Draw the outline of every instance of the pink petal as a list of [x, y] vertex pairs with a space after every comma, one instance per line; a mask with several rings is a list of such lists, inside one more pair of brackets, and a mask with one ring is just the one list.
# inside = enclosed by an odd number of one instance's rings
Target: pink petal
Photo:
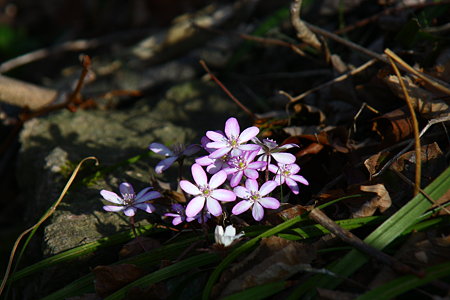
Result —
[[289, 178], [286, 178], [286, 183], [294, 194], [298, 194], [299, 192], [299, 188], [297, 183], [293, 180]]
[[291, 174], [295, 174], [299, 172], [300, 171], [300, 167], [296, 164], [291, 164], [290, 163], [289, 168]]
[[172, 224], [175, 226], [179, 225], [183, 221], [181, 217], [176, 217], [172, 220]]
[[252, 214], [253, 218], [257, 221], [260, 221], [264, 216], [264, 210], [262, 206], [258, 203], [256, 203], [258, 202], [254, 203], [252, 210]]
[[280, 169], [279, 166], [273, 165], [274, 164], [269, 164], [269, 168], [268, 166], [269, 171], [273, 173], [278, 174], [280, 173]]
[[116, 212], [121, 211], [125, 208], [122, 206], [113, 206], [107, 205], [109, 206], [103, 206], [103, 208], [105, 211]]
[[129, 207], [125, 209], [124, 212], [125, 215], [130, 217], [135, 215], [137, 209], [134, 207]]
[[228, 119], [225, 124], [225, 132], [226, 136], [230, 139], [236, 139], [238, 138], [240, 133], [240, 129], [238, 121], [233, 117], [232, 117]]
[[238, 215], [246, 211], [252, 206], [252, 202], [251, 201], [243, 200], [238, 203], [233, 207], [232, 212], [234, 215]]
[[148, 213], [153, 213], [155, 211], [155, 207], [151, 204], [147, 203], [138, 203], [140, 204], [135, 204], [134, 207], [138, 208], [147, 212]]
[[193, 195], [197, 195], [201, 194], [201, 192], [199, 188], [190, 182], [186, 180], [181, 180], [179, 186], [180, 184], [181, 189], [187, 193]]
[[270, 197], [263, 197], [265, 198], [261, 198], [257, 201], [264, 207], [270, 209], [278, 209], [280, 205], [280, 203], [276, 198]]
[[248, 165], [248, 168], [253, 169], [262, 169], [266, 167], [267, 165], [267, 163], [262, 161], [255, 161], [257, 162], [253, 162]]
[[173, 157], [169, 157], [161, 161], [157, 164], [155, 168], [155, 172], [158, 174], [160, 174], [171, 166], [178, 158], [177, 156], [171, 156]]
[[149, 147], [149, 149], [155, 153], [160, 154], [166, 156], [173, 156], [174, 154], [171, 150], [164, 145], [159, 143], [151, 143]]
[[230, 186], [233, 187], [237, 186], [240, 182], [243, 176], [243, 171], [239, 171], [233, 175], [230, 181]]
[[277, 162], [285, 164], [291, 164], [295, 162], [296, 161], [296, 157], [293, 154], [289, 153], [285, 153], [279, 152], [281, 153], [272, 153], [272, 156]]
[[197, 185], [198, 186], [204, 186], [208, 184], [206, 172], [203, 169], [199, 164], [193, 164], [191, 168], [193, 178]]
[[110, 191], [105, 190], [101, 190], [100, 193], [103, 198], [108, 201], [117, 204], [123, 204], [123, 200], [115, 193]]
[[243, 144], [245, 145], [240, 145], [239, 148], [240, 150], [247, 151], [258, 151], [262, 148], [258, 145], [254, 144]]
[[276, 175], [273, 179], [273, 182], [274, 180], [277, 184], [278, 185], [282, 185], [285, 181], [285, 177], [284, 177], [280, 175]]
[[309, 183], [303, 176], [299, 175], [291, 175], [290, 178], [305, 185], [309, 185]]
[[231, 149], [231, 147], [223, 147], [225, 148], [220, 148], [216, 150], [209, 155], [209, 157], [215, 159], [220, 158], [227, 154]]
[[255, 170], [251, 169], [248, 169], [244, 170], [244, 173], [247, 178], [252, 179], [257, 179], [259, 177], [259, 173]]
[[248, 191], [251, 192], [257, 192], [259, 187], [257, 181], [252, 179], [247, 179], [245, 183], [245, 185]]
[[218, 141], [216, 142], [227, 140], [225, 136], [222, 134], [215, 131], [208, 131], [207, 130], [206, 135], [209, 139], [213, 141]]
[[198, 196], [194, 198], [188, 203], [188, 204], [185, 211], [187, 217], [194, 217], [201, 211], [204, 206], [205, 202], [205, 198], [202, 196]]
[[211, 192], [211, 197], [217, 200], [228, 202], [234, 201], [236, 198], [236, 194], [232, 191], [224, 189], [216, 189]]
[[268, 194], [274, 190], [278, 185], [277, 182], [273, 181], [266, 181], [261, 187], [259, 191], [260, 195], [263, 196], [267, 195]]
[[134, 189], [133, 189], [132, 185], [126, 182], [120, 184], [119, 189], [121, 194], [124, 195], [126, 194], [135, 195]]
[[227, 147], [228, 143], [225, 141], [219, 141], [215, 142], [209, 142], [207, 145], [208, 148], [213, 149], [217, 149], [225, 147]]
[[299, 146], [298, 145], [293, 143], [288, 143], [290, 144], [285, 144], [280, 146], [279, 148], [285, 150], [285, 149], [289, 149], [295, 147], [299, 148]]
[[209, 182], [209, 187], [212, 189], [214, 189], [218, 187], [224, 183], [227, 178], [227, 176], [226, 172], [222, 170], [218, 172], [212, 176]]
[[240, 134], [239, 139], [238, 139], [240, 143], [244, 143], [255, 137], [259, 132], [259, 130], [257, 127], [253, 126], [246, 129]]
[[202, 166], [208, 166], [214, 163], [215, 160], [210, 158], [206, 155], [196, 159], [195, 162], [196, 163]]
[[222, 208], [219, 202], [213, 198], [212, 197], [208, 197], [207, 200], [207, 208], [210, 213], [215, 216], [217, 216], [221, 215], [222, 211]]
[[242, 186], [238, 186], [234, 188], [233, 191], [236, 195], [238, 197], [244, 199], [248, 199], [250, 197], [250, 193], [247, 188], [246, 188]]

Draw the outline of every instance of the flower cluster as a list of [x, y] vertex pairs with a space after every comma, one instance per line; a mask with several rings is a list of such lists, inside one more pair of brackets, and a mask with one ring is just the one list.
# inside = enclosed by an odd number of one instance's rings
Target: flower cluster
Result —
[[[225, 203], [236, 202], [231, 209], [232, 214], [239, 215], [251, 209], [253, 218], [257, 221], [263, 220], [265, 209], [278, 209], [281, 201], [268, 195], [279, 186], [286, 184], [295, 195], [299, 193], [298, 183], [308, 185], [308, 181], [302, 176], [298, 174], [300, 167], [295, 163], [296, 157], [285, 150], [299, 146], [292, 144], [278, 145], [275, 141], [268, 139], [261, 140], [257, 138], [259, 131], [257, 127], [253, 126], [241, 131], [238, 121], [232, 117], [226, 121], [224, 131], [207, 131], [201, 141], [201, 145], [192, 145], [185, 148], [178, 146], [171, 150], [160, 143], [152, 143], [149, 147], [150, 151], [166, 156], [155, 168], [156, 173], [161, 173], [177, 162], [181, 165], [185, 157], [190, 156], [202, 149], [208, 153], [197, 158], [191, 168], [193, 181], [183, 180], [179, 182], [180, 188], [187, 194], [192, 196], [186, 207], [179, 204], [172, 204], [172, 212], [165, 213], [165, 217], [172, 217], [172, 224], [176, 226], [184, 222], [189, 222], [196, 220], [200, 223], [204, 223], [212, 216], [220, 216], [223, 212]], [[117, 206], [103, 206], [106, 211], [123, 211], [128, 216], [133, 216], [138, 208], [150, 213], [155, 212], [155, 207], [147, 202], [162, 196], [157, 192], [151, 191], [149, 187], [135, 195], [132, 187], [127, 182], [120, 185], [121, 197], [112, 192], [102, 190], [101, 194], [105, 200], [112, 202]]]

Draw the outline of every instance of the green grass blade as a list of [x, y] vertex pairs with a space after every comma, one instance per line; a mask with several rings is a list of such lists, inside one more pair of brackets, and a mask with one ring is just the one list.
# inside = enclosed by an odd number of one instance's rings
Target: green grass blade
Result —
[[[418, 194], [398, 211], [382, 224], [364, 240], [366, 243], [380, 250], [384, 248], [403, 233], [405, 229], [417, 223], [424, 212], [432, 206], [432, 203], [422, 195]], [[369, 258], [357, 250], [352, 250], [341, 260], [332, 266], [328, 267], [329, 270], [343, 278], [347, 277], [353, 273], [369, 260]], [[332, 289], [339, 285], [342, 280], [321, 275], [314, 276], [305, 283], [297, 288], [290, 296], [289, 299], [298, 299], [306, 292], [310, 292], [315, 293], [315, 289], [310, 289], [310, 286]], [[439, 199], [444, 193], [448, 191], [450, 184], [450, 166], [424, 190], [433, 199]]]
[[193, 269], [213, 263], [219, 260], [220, 258], [217, 254], [211, 253], [206, 253], [191, 257], [159, 270], [140, 278], [111, 295], [105, 298], [105, 300], [116, 300], [123, 299], [128, 291], [132, 287], [147, 287], [153, 284], [161, 281], [178, 275]]
[[250, 299], [254, 300], [265, 299], [283, 290], [287, 287], [287, 284], [284, 280], [279, 282], [275, 282], [262, 285], [256, 286], [234, 294], [222, 298], [222, 300], [235, 300]]
[[450, 275], [450, 262], [446, 262], [426, 269], [426, 276], [422, 278], [417, 277], [412, 275], [408, 275], [395, 279], [372, 290], [364, 294], [357, 298], [357, 300], [367, 300], [376, 299], [380, 300], [387, 299], [394, 299], [395, 297], [413, 289], [426, 284], [432, 281], [440, 278], [445, 277]]

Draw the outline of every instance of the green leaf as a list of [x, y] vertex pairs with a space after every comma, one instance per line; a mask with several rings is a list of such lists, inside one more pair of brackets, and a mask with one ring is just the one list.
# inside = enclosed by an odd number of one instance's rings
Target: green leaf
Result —
[[426, 284], [437, 279], [450, 275], [450, 262], [446, 262], [426, 269], [426, 276], [422, 278], [416, 277], [418, 276], [408, 275], [395, 279], [372, 290], [364, 294], [357, 298], [357, 300], [368, 300], [375, 299], [379, 300], [388, 299], [394, 299], [395, 297], [413, 289]]
[[250, 299], [254, 300], [265, 299], [281, 291], [287, 287], [287, 284], [284, 280], [279, 282], [275, 282], [261, 285], [253, 287], [237, 293], [222, 298], [222, 300], [233, 300]]
[[153, 284], [161, 281], [178, 275], [193, 269], [213, 263], [219, 260], [220, 258], [217, 254], [211, 253], [207, 253], [195, 256], [186, 259], [142, 277], [126, 286], [113, 294], [105, 298], [105, 300], [116, 300], [123, 299], [128, 291], [132, 287], [147, 287]]
[[[381, 250], [402, 234], [404, 230], [417, 223], [420, 219], [421, 215], [433, 205], [428, 199], [421, 194], [418, 194], [411, 200], [370, 234], [364, 241], [371, 246]], [[345, 278], [351, 275], [369, 260], [370, 258], [355, 249], [351, 251], [337, 263], [327, 267], [332, 272], [343, 278]], [[307, 292], [315, 294], [315, 288], [319, 287], [332, 289], [339, 285], [343, 280], [321, 275], [316, 275], [293, 291], [288, 299], [298, 299]], [[450, 185], [450, 166], [424, 190], [431, 198], [436, 200], [440, 198], [443, 194], [447, 192]]]

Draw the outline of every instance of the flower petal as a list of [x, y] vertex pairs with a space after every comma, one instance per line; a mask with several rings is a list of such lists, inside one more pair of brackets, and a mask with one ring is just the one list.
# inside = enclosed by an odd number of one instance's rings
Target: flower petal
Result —
[[134, 207], [129, 207], [124, 210], [124, 214], [129, 217], [134, 216], [136, 212], [137, 209]]
[[136, 198], [135, 203], [142, 203], [146, 201], [151, 200], [162, 197], [162, 196], [159, 192], [155, 191], [151, 191], [146, 194], [145, 194], [139, 198]]
[[203, 169], [199, 164], [193, 164], [191, 168], [192, 175], [195, 182], [196, 182], [197, 186], [203, 186], [208, 184], [208, 181], [206, 173]]
[[236, 198], [236, 194], [232, 191], [224, 189], [216, 189], [211, 192], [211, 197], [217, 200], [228, 202], [234, 201]]
[[108, 201], [114, 203], [119, 204], [123, 204], [123, 202], [122, 198], [117, 195], [116, 193], [109, 191], [105, 190], [101, 190], [100, 193], [103, 198]]
[[236, 230], [233, 225], [228, 225], [225, 230], [225, 231], [223, 235], [228, 236], [232, 236], [233, 238], [236, 234]]
[[227, 139], [223, 134], [215, 131], [208, 131], [207, 130], [206, 135], [210, 140], [215, 141], [226, 141]]
[[187, 193], [193, 195], [197, 195], [201, 194], [201, 192], [200, 190], [197, 186], [186, 180], [181, 180], [179, 186], [180, 184], [181, 189]]
[[263, 184], [260, 189], [259, 192], [261, 196], [264, 196], [268, 194], [274, 190], [278, 185], [277, 182], [273, 181], [268, 181]]
[[209, 155], [210, 158], [215, 159], [220, 158], [227, 154], [231, 149], [231, 147], [223, 147], [225, 148], [220, 148], [216, 150]]
[[162, 144], [158, 143], [152, 143], [149, 145], [149, 149], [155, 153], [160, 154], [166, 156], [173, 156], [174, 154], [169, 148]]
[[278, 209], [280, 205], [280, 203], [276, 198], [270, 197], [265, 197], [261, 198], [257, 201], [264, 207], [270, 209]]
[[259, 187], [257, 181], [253, 179], [247, 179], [245, 183], [245, 187], [247, 188], [250, 193], [253, 192], [257, 192]]
[[145, 188], [139, 192], [136, 196], [136, 200], [140, 199], [142, 196], [143, 195], [148, 192], [148, 191], [152, 189], [152, 187], [147, 187]]
[[126, 182], [122, 183], [121, 183], [119, 187], [120, 192], [123, 196], [126, 195], [135, 195], [134, 189], [133, 189], [132, 185]]
[[204, 206], [205, 202], [205, 198], [202, 196], [198, 196], [194, 198], [188, 203], [188, 204], [185, 211], [187, 217], [194, 217], [201, 211]]
[[258, 145], [254, 144], [243, 144], [245, 145], [240, 145], [239, 148], [240, 150], [245, 151], [258, 151], [262, 148]]
[[215, 161], [215, 160], [208, 157], [208, 155], [207, 155], [200, 157], [196, 159], [195, 158], [195, 163], [196, 163], [202, 166], [208, 166], [214, 163]]
[[278, 186], [284, 184], [285, 180], [285, 177], [284, 177], [280, 175], [276, 175], [273, 179], [273, 181], [275, 181], [276, 182]]
[[228, 119], [225, 124], [225, 132], [226, 136], [230, 139], [236, 139], [238, 138], [240, 133], [240, 129], [239, 124], [236, 118], [232, 117]]
[[293, 154], [289, 153], [280, 152], [278, 153], [272, 153], [272, 156], [277, 162], [285, 164], [291, 164], [295, 162], [296, 161], [296, 157]]
[[297, 182], [296, 182], [293, 180], [289, 178], [286, 178], [286, 183], [294, 194], [298, 194], [299, 192], [299, 188]]
[[238, 215], [246, 211], [252, 206], [252, 202], [247, 200], [242, 200], [244, 201], [241, 201], [234, 206], [232, 210], [232, 214], [237, 215]]
[[178, 158], [177, 156], [172, 156], [165, 159], [164, 159], [157, 164], [155, 168], [155, 172], [158, 174], [160, 174], [171, 166]]
[[230, 181], [230, 186], [233, 187], [237, 186], [240, 182], [243, 176], [243, 171], [237, 171], [239, 172], [234, 173]]
[[218, 172], [212, 176], [209, 182], [209, 187], [212, 189], [214, 189], [218, 187], [224, 183], [227, 178], [227, 176], [226, 172], [222, 170]]
[[154, 206], [152, 204], [146, 203], [138, 203], [140, 204], [135, 204], [134, 207], [138, 208], [147, 212], [148, 213], [152, 213], [156, 210]]
[[299, 165], [295, 164], [289, 164], [289, 170], [291, 174], [295, 174], [299, 172], [300, 170], [300, 169]]
[[309, 183], [303, 176], [299, 175], [291, 175], [290, 178], [305, 185], [309, 185]]
[[279, 166], [273, 165], [274, 164], [269, 164], [268, 168], [270, 172], [277, 174], [280, 174], [280, 170]]
[[240, 134], [239, 139], [238, 139], [240, 143], [244, 143], [255, 137], [259, 132], [260, 131], [258, 127], [253, 126], [246, 129]]
[[208, 211], [213, 215], [216, 216], [218, 216], [222, 214], [222, 208], [219, 202], [215, 199], [211, 197], [208, 197], [206, 202]]
[[172, 224], [175, 226], [176, 226], [183, 222], [183, 221], [182, 217], [176, 217], [172, 220]]
[[221, 243], [221, 239], [224, 234], [224, 230], [222, 226], [218, 225], [215, 228], [214, 235], [216, 244], [217, 243]]
[[234, 188], [233, 191], [236, 195], [238, 197], [244, 199], [248, 199], [251, 195], [247, 188], [242, 186], [238, 186]]
[[227, 146], [229, 144], [225, 141], [214, 141], [216, 142], [211, 142], [207, 143], [207, 147], [211, 149], [217, 149], [222, 148]]
[[256, 203], [258, 202], [254, 203], [252, 210], [252, 214], [253, 218], [257, 221], [260, 221], [264, 216], [264, 210], [262, 206], [258, 203]]
[[259, 173], [256, 170], [252, 169], [248, 169], [244, 170], [244, 173], [247, 178], [252, 179], [257, 179], [259, 177]]
[[186, 147], [182, 154], [186, 156], [190, 156], [196, 153], [201, 149], [200, 145], [194, 144]]
[[122, 206], [118, 206], [106, 205], [108, 206], [103, 206], [103, 208], [105, 211], [116, 212], [121, 211], [125, 208]]
[[250, 163], [248, 166], [248, 168], [253, 169], [265, 169], [265, 168], [267, 165], [267, 163], [263, 161], [257, 161]]

